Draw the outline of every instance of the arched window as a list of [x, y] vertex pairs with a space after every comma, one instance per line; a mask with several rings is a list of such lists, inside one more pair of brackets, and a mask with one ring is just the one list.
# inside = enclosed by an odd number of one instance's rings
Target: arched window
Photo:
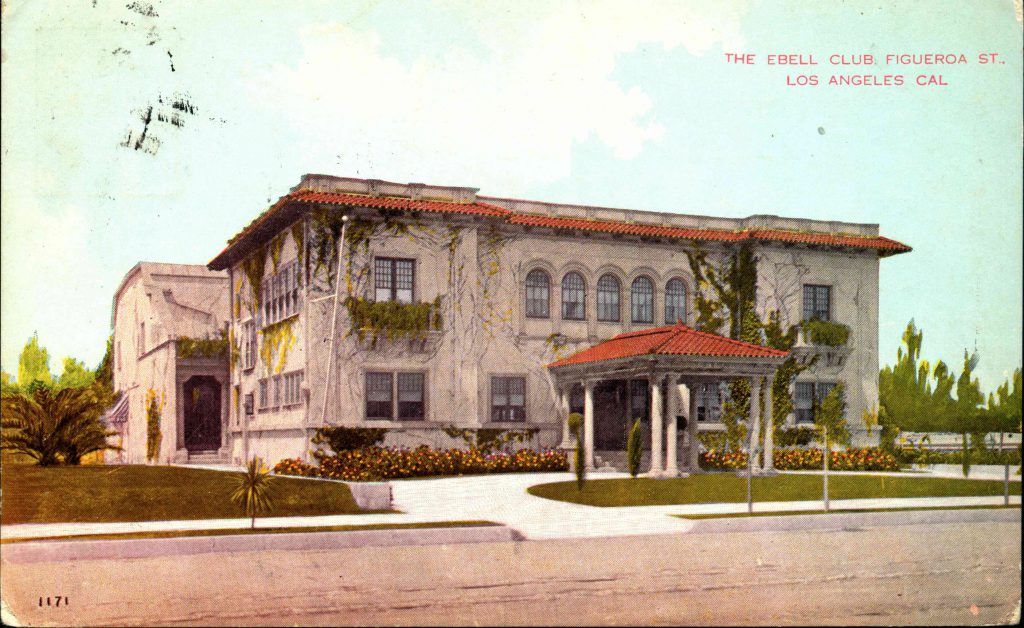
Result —
[[585, 320], [586, 285], [585, 281], [579, 273], [575, 272], [570, 272], [563, 277], [562, 284], [562, 318], [569, 320]]
[[550, 289], [550, 280], [548, 274], [542, 270], [536, 269], [527, 274], [526, 281], [526, 317], [549, 318]]
[[654, 318], [653, 308], [654, 300], [654, 290], [652, 280], [645, 276], [640, 276], [633, 281], [631, 291], [632, 323], [654, 323]]
[[613, 275], [609, 274], [605, 274], [597, 281], [597, 317], [599, 321], [617, 322], [620, 321], [620, 281]]
[[665, 290], [665, 322], [668, 324], [674, 324], [679, 321], [686, 322], [686, 290], [684, 282], [681, 279], [675, 278], [667, 282]]

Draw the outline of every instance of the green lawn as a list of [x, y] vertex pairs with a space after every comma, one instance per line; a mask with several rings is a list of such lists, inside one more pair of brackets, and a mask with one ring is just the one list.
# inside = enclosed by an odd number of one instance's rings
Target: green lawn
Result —
[[[0, 488], [2, 492], [2, 516], [0, 520], [3, 524], [28, 523], [144, 521], [245, 517], [244, 512], [230, 500], [236, 477], [241, 474], [180, 467], [132, 465], [114, 466], [44, 467], [10, 464], [0, 469]], [[274, 509], [265, 516], [302, 516], [363, 513], [354, 501], [348, 487], [340, 483], [276, 477], [272, 480]]]
[[805, 510], [787, 511], [763, 511], [731, 513], [699, 514], [671, 515], [682, 519], [695, 520], [773, 516], [783, 516], [864, 513], [921, 511], [982, 510], [1021, 509], [1019, 505], [992, 505], [988, 506], [965, 506], [890, 508], [856, 509]]
[[[596, 506], [631, 506], [746, 502], [746, 478], [730, 473], [710, 473], [675, 479], [626, 478], [622, 479], [588, 480], [582, 492], [578, 491], [574, 481], [543, 484], [528, 488], [530, 494], [550, 499]], [[968, 496], [1002, 496], [1004, 490], [1002, 481], [857, 475], [836, 475], [829, 477], [829, 495], [832, 500], [864, 498]], [[781, 474], [774, 477], [754, 477], [752, 484], [753, 499], [757, 502], [822, 500], [822, 477], [818, 475], [797, 475]], [[1010, 494], [1021, 495], [1021, 482], [1010, 482]]]

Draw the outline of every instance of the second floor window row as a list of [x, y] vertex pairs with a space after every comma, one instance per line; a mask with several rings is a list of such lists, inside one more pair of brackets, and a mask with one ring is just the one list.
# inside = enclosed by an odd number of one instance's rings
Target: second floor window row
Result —
[[298, 261], [292, 261], [281, 266], [277, 272], [264, 279], [261, 292], [262, 306], [262, 326], [273, 324], [298, 313], [300, 300], [301, 274]]
[[[548, 272], [535, 268], [527, 274], [525, 284], [525, 313], [528, 318], [550, 318], [551, 287], [552, 283]], [[561, 283], [561, 317], [565, 320], [587, 320], [587, 282], [580, 273], [573, 271], [563, 276]], [[618, 278], [611, 274], [604, 274], [598, 280], [596, 286], [596, 300], [597, 320], [603, 322], [621, 322], [622, 287]], [[654, 281], [643, 275], [634, 280], [630, 286], [629, 301], [630, 319], [632, 323], [655, 323], [655, 290]], [[665, 323], [672, 324], [681, 321], [686, 322], [686, 286], [682, 279], [672, 278], [665, 286]]]

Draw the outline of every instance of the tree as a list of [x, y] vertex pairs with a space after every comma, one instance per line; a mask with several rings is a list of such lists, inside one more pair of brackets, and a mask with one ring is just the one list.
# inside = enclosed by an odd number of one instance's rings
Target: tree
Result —
[[639, 472], [643, 448], [642, 447], [642, 438], [643, 434], [641, 420], [637, 419], [631, 428], [628, 436], [627, 447], [627, 464], [630, 475], [635, 479]]
[[33, 335], [24, 346], [19, 358], [17, 386], [26, 391], [33, 382], [38, 381], [48, 384], [53, 383], [53, 377], [49, 369], [49, 355], [47, 350], [39, 346], [37, 333]]
[[987, 418], [986, 423], [989, 430], [1000, 432], [1000, 451], [1002, 451], [1005, 432], [1021, 431], [1022, 415], [1022, 369], [1016, 368], [1012, 376], [1012, 389], [1010, 379], [998, 387], [994, 395], [990, 392], [986, 412]]
[[91, 387], [59, 389], [36, 379], [25, 392], [11, 393], [2, 395], [2, 448], [24, 454], [34, 459], [42, 466], [49, 466], [62, 461], [67, 464], [79, 464], [83, 456], [91, 452], [120, 448], [109, 444], [105, 440], [114, 433], [107, 430], [100, 416], [106, 407], [104, 398]]
[[[827, 427], [828, 441], [842, 443], [845, 447], [850, 445], [850, 435], [846, 421], [846, 411], [845, 386], [843, 382], [838, 382], [820, 403], [814, 414], [814, 422], [819, 428]], [[829, 442], [823, 443], [825, 449], [824, 454], [828, 456]]]
[[83, 362], [70, 357], [65, 357], [63, 363], [63, 370], [57, 382], [57, 387], [60, 388], [79, 387], [78, 388], [91, 386], [95, 380], [95, 376], [93, 372], [87, 368]]
[[953, 404], [952, 393], [955, 383], [955, 377], [946, 364], [940, 360], [932, 367], [927, 360], [920, 360], [921, 349], [923, 342], [923, 331], [919, 330], [911, 319], [902, 337], [902, 347], [898, 349], [895, 365], [882, 368], [879, 377], [879, 395], [878, 422], [882, 429], [881, 443], [883, 448], [891, 449], [897, 431], [939, 431], [948, 429]]
[[247, 464], [245, 472], [239, 476], [235, 489], [231, 496], [232, 501], [243, 508], [247, 516], [252, 518], [252, 526], [254, 530], [256, 515], [262, 512], [268, 512], [274, 507], [271, 495], [271, 484], [273, 479], [259, 457], [253, 457]]
[[968, 445], [968, 434], [977, 441], [984, 432], [983, 418], [980, 406], [984, 401], [984, 397], [980, 390], [980, 384], [977, 378], [972, 378], [973, 372], [976, 368], [979, 361], [978, 353], [970, 354], [965, 350], [963, 369], [956, 383], [957, 398], [953, 407], [950, 425], [953, 431], [960, 433], [962, 438], [962, 463], [964, 476], [968, 475], [970, 467], [970, 449]]
[[574, 466], [576, 477], [578, 490], [582, 491], [585, 482], [586, 470], [586, 461], [584, 460], [583, 443], [583, 422], [584, 418], [581, 414], [573, 412], [569, 414], [567, 418], [569, 428], [575, 437]]

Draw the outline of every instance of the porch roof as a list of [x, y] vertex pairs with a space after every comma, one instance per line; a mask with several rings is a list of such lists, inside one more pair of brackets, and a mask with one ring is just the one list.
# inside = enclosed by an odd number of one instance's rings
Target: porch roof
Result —
[[674, 325], [620, 334], [568, 357], [549, 364], [548, 368], [556, 369], [561, 367], [650, 356], [698, 356], [714, 358], [767, 358], [771, 362], [780, 361], [788, 356], [788, 352], [728, 338], [712, 333], [696, 330], [678, 322]]

